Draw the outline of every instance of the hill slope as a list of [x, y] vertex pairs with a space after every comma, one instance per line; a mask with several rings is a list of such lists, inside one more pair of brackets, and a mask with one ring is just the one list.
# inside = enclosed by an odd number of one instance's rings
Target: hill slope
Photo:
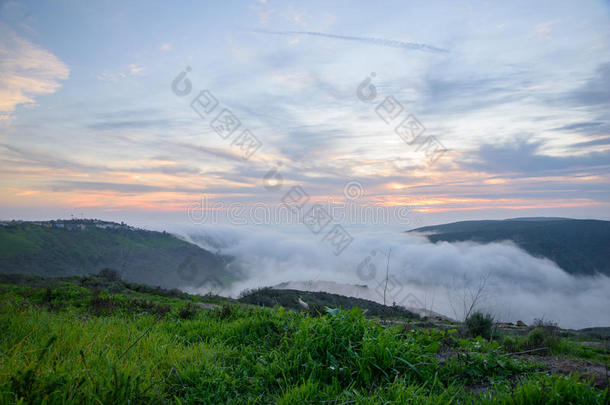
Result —
[[[36, 277], [0, 278], [0, 323], [3, 332], [0, 341], [0, 403], [5, 404], [278, 404], [514, 404], [608, 404], [610, 400], [604, 364], [609, 359], [599, 340], [587, 338], [587, 347], [552, 326], [531, 328], [527, 336], [504, 334], [482, 339], [477, 331], [456, 324], [446, 331], [401, 318], [386, 322], [368, 319], [356, 308], [346, 311], [334, 309], [312, 316], [279, 308], [271, 309], [236, 303], [220, 297], [196, 296], [147, 288], [118, 280], [107, 271], [96, 276], [47, 279]], [[522, 352], [550, 343], [554, 346], [530, 356]], [[562, 375], [574, 371], [583, 373], [566, 378]]]
[[446, 241], [450, 242], [463, 241], [473, 241], [481, 243], [488, 243], [506, 240], [510, 240], [532, 255], [545, 257], [552, 260], [569, 273], [577, 275], [592, 275], [599, 273], [610, 276], [610, 222], [598, 220], [582, 220], [559, 218], [516, 218], [505, 220], [466, 221], [440, 225], [423, 227], [410, 231], [424, 233], [431, 242]]
[[386, 306], [369, 300], [322, 292], [305, 291], [286, 289], [264, 288], [247, 292], [239, 298], [239, 302], [270, 307], [278, 305], [288, 309], [297, 310], [308, 309], [312, 311], [322, 311], [324, 307], [340, 308], [347, 310], [357, 307], [365, 311], [367, 315], [374, 316], [399, 316], [407, 318], [419, 318], [418, 315], [400, 306]]
[[116, 269], [125, 280], [170, 288], [179, 288], [189, 286], [202, 286], [206, 284], [218, 289], [219, 285], [231, 282], [236, 276], [227, 270], [224, 258], [207, 251], [167, 233], [142, 230], [119, 224], [89, 220], [53, 221], [40, 223], [24, 222], [13, 222], [5, 223], [0, 226], [0, 273], [29, 273], [46, 276], [88, 275], [106, 267]]

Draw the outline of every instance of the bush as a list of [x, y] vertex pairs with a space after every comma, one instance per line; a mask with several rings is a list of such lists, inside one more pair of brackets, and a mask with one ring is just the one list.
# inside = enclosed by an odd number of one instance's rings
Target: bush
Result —
[[189, 319], [193, 319], [197, 313], [197, 308], [193, 303], [189, 302], [188, 303], [180, 308], [178, 315], [179, 318], [185, 320]]
[[105, 279], [109, 281], [120, 281], [121, 279], [120, 274], [115, 270], [108, 268], [103, 268], [98, 274], [99, 277]]
[[512, 336], [505, 336], [503, 340], [503, 344], [505, 348], [505, 350], [509, 352], [513, 352], [517, 351], [518, 345], [517, 340]]
[[527, 337], [527, 341], [529, 345], [533, 348], [539, 348], [543, 347], [546, 339], [546, 331], [540, 327], [536, 327], [528, 333]]
[[104, 268], [97, 274], [93, 274], [80, 278], [80, 284], [84, 287], [95, 289], [106, 290], [110, 292], [117, 293], [123, 291], [125, 287], [118, 272], [112, 269]]
[[466, 328], [469, 336], [475, 337], [480, 336], [486, 339], [490, 339], [492, 335], [492, 331], [493, 319], [490, 315], [479, 312], [474, 312], [465, 322]]
[[135, 299], [129, 298], [123, 295], [114, 295], [103, 292], [94, 292], [89, 302], [92, 313], [98, 316], [106, 315], [110, 315], [118, 312], [122, 312], [134, 314], [139, 313], [147, 313], [162, 316], [170, 312], [170, 306], [166, 304], [158, 304], [149, 300], [143, 299]]
[[557, 323], [550, 321], [546, 320], [543, 318], [535, 318], [533, 323], [534, 327], [541, 327], [547, 329], [557, 329], [558, 327]]
[[550, 352], [558, 345], [560, 341], [559, 337], [553, 328], [545, 327], [538, 326], [530, 331], [527, 336], [527, 345], [529, 349], [548, 348]]
[[219, 309], [215, 309], [214, 312], [218, 319], [223, 320], [231, 319], [232, 318], [236, 316], [238, 311], [233, 306], [226, 304]]

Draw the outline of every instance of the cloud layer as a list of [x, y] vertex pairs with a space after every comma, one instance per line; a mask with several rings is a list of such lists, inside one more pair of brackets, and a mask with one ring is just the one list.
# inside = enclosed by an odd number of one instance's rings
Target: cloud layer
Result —
[[[463, 298], [476, 289], [482, 281], [486, 280], [484, 293], [477, 308], [491, 313], [499, 319], [510, 321], [522, 320], [529, 323], [535, 318], [554, 320], [564, 327], [576, 328], [610, 325], [610, 313], [606, 310], [610, 305], [610, 277], [583, 278], [571, 276], [547, 259], [533, 257], [509, 242], [482, 245], [473, 243], [429, 243], [425, 237], [390, 231], [371, 232], [353, 229], [354, 242], [338, 257], [332, 253], [330, 247], [305, 229], [287, 228], [282, 229], [234, 227], [206, 227], [180, 230], [202, 247], [234, 256], [247, 275], [247, 279], [236, 284], [228, 291], [234, 295], [245, 289], [295, 281], [315, 289], [316, 282], [333, 282], [338, 284], [328, 287], [336, 292], [381, 301], [387, 261], [386, 253], [391, 247], [389, 287], [386, 301], [409, 306], [420, 306], [456, 318], [463, 317]], [[367, 285], [368, 290], [348, 286]]]

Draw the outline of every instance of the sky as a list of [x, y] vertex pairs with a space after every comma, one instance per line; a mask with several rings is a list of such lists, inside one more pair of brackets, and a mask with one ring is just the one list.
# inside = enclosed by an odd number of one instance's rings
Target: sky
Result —
[[[325, 1], [297, 2], [268, 0], [223, 2], [161, 2], [1, 1], [0, 10], [0, 219], [100, 218], [138, 224], [237, 222], [251, 224], [281, 222], [281, 207], [300, 189], [311, 204], [319, 203], [341, 221], [408, 228], [460, 220], [542, 216], [610, 219], [610, 4], [606, 1], [469, 2], [389, 1], [379, 2]], [[384, 217], [362, 220], [365, 211], [383, 213]]]

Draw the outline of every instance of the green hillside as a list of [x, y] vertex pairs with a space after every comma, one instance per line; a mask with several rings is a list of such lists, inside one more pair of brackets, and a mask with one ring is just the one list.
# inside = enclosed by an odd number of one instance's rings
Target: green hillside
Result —
[[28, 273], [46, 276], [84, 275], [98, 272], [102, 268], [116, 269], [125, 280], [172, 288], [176, 288], [209, 284], [217, 288], [234, 280], [236, 274], [229, 272], [224, 264], [225, 259], [165, 232], [157, 232], [138, 229], [121, 224], [90, 220], [74, 220], [72, 221], [52, 221], [39, 223], [25, 222], [13, 222], [3, 223], [0, 227], [0, 273]]
[[559, 218], [518, 218], [507, 220], [465, 221], [441, 225], [423, 227], [410, 231], [426, 233], [427, 238], [432, 242], [445, 241], [451, 242], [464, 241], [473, 241], [481, 243], [486, 243], [510, 240], [533, 256], [548, 258], [556, 263], [563, 269], [569, 273], [577, 275], [592, 275], [599, 273], [610, 276], [610, 221], [592, 220], [582, 220]]
[[[0, 276], [0, 404], [11, 404], [306, 404], [607, 404], [610, 399], [606, 378], [602, 371], [590, 374], [592, 367], [602, 368], [608, 357], [603, 348], [581, 345], [574, 339], [555, 337], [543, 327], [533, 327], [527, 337], [494, 335], [491, 340], [472, 334], [459, 325], [447, 330], [419, 327], [408, 319], [394, 319], [389, 325], [366, 317], [357, 309], [326, 308], [323, 313], [309, 315], [280, 308], [262, 308], [212, 296], [200, 297], [123, 282], [111, 271], [94, 276], [54, 279], [20, 276]], [[538, 355], [521, 357], [525, 348], [540, 348], [548, 343], [552, 352], [537, 351]], [[583, 368], [554, 368], [557, 357], [565, 364]]]
[[[357, 307], [366, 312], [367, 315], [374, 316], [386, 316], [410, 318], [418, 319], [419, 316], [399, 306], [385, 306], [376, 302], [368, 300], [323, 292], [314, 292], [285, 289], [263, 288], [250, 291], [245, 291], [239, 299], [239, 302], [269, 307], [280, 306], [288, 309], [297, 310], [302, 310], [306, 309], [310, 312], [320, 311], [324, 306], [329, 307], [339, 307], [348, 310], [352, 308]], [[307, 305], [306, 307], [298, 301], [300, 300]]]

